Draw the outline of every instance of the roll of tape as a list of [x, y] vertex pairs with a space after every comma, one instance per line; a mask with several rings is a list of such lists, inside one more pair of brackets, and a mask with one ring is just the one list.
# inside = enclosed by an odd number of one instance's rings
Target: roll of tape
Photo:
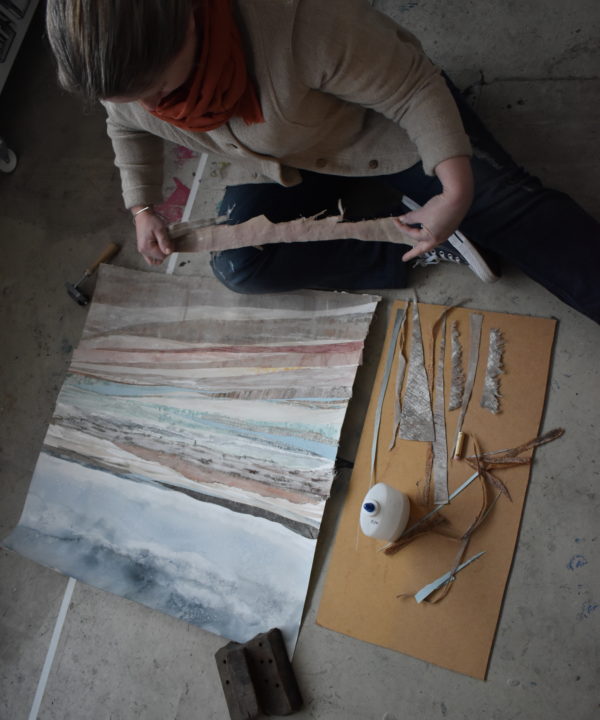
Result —
[[391, 542], [397, 540], [403, 532], [407, 525], [410, 512], [410, 501], [405, 494], [385, 483], [377, 483], [369, 490], [362, 503], [360, 515], [360, 526], [363, 533], [367, 536]]

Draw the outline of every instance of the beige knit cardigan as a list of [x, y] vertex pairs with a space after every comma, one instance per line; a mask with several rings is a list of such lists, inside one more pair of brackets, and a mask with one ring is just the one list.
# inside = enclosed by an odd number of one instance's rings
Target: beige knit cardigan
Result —
[[183, 131], [151, 115], [137, 103], [104, 103], [108, 114], [107, 126], [120, 172], [126, 208], [161, 201], [163, 139], [240, 164], [247, 173], [244, 182], [272, 181], [289, 186], [302, 181], [298, 169], [345, 176], [365, 176], [396, 173], [421, 160], [426, 173], [432, 174], [437, 164], [445, 159], [472, 153], [455, 104], [438, 69], [427, 59], [417, 39], [386, 16], [361, 0], [235, 0], [246, 47], [250, 70], [256, 81], [265, 122], [248, 126], [239, 117], [211, 132]]

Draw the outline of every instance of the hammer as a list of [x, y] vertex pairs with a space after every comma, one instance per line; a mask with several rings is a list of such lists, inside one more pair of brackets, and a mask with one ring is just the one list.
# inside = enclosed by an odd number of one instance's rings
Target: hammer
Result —
[[118, 243], [111, 242], [97, 259], [90, 267], [86, 269], [82, 277], [76, 284], [66, 283], [66, 288], [70, 297], [76, 301], [79, 305], [86, 306], [89, 302], [90, 298], [79, 289], [79, 285], [86, 279], [90, 277], [94, 273], [101, 263], [109, 261], [120, 251], [121, 247]]

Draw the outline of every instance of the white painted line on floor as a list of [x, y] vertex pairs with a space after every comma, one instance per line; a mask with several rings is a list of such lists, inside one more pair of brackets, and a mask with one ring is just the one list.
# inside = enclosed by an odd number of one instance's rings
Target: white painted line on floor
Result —
[[[183, 211], [181, 221], [186, 222], [189, 220], [193, 206], [197, 196], [201, 180], [205, 170], [208, 158], [208, 153], [201, 153], [198, 164], [187, 201]], [[178, 258], [179, 253], [175, 253], [169, 257], [166, 270], [166, 274], [173, 274]]]
[[59, 611], [50, 643], [31, 709], [29, 716], [29, 720], [37, 720], [39, 710], [46, 686], [64, 623], [71, 599], [76, 582], [75, 578], [69, 578]]

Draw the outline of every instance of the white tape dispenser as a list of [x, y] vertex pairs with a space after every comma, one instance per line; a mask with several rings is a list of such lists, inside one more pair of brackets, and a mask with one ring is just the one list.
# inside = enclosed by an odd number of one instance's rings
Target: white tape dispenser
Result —
[[360, 514], [360, 526], [363, 533], [370, 537], [391, 542], [397, 540], [403, 532], [407, 525], [410, 512], [410, 502], [407, 496], [398, 490], [384, 483], [377, 483], [370, 488], [363, 501]]

